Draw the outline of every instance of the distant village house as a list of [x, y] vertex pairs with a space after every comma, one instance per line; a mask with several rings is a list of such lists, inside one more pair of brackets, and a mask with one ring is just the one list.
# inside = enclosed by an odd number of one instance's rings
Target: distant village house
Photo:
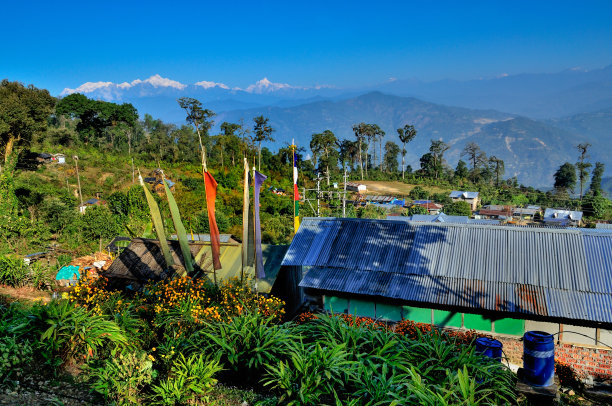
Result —
[[453, 202], [462, 201], [467, 202], [470, 206], [472, 211], [476, 211], [480, 203], [479, 192], [461, 191], [452, 191], [449, 196]]

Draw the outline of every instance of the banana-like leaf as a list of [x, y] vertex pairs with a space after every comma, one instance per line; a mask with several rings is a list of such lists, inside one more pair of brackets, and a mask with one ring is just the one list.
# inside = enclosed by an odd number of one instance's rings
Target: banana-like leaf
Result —
[[154, 223], [150, 222], [145, 226], [145, 228], [141, 236], [141, 238], [151, 238], [149, 239], [155, 238], [155, 236], [153, 228], [153, 224]]
[[159, 208], [153, 196], [144, 183], [144, 182], [139, 170], [139, 181], [144, 190], [153, 223], [167, 267], [169, 268], [175, 264], [167, 241]]
[[162, 181], [164, 185], [165, 191], [172, 217], [183, 257], [185, 263], [185, 267], [188, 273], [193, 273], [194, 268], [193, 265], [193, 259], [191, 254], [187, 237], [186, 231], [183, 225], [178, 207], [167, 183], [165, 177], [162, 172]]

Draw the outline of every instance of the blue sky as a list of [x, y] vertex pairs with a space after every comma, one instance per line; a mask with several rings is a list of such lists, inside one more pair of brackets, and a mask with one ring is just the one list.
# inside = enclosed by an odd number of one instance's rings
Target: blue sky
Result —
[[185, 83], [207, 80], [244, 87], [266, 76], [272, 81], [304, 86], [327, 84], [343, 87], [354, 87], [383, 82], [391, 78], [433, 80], [446, 78], [467, 79], [528, 72], [555, 72], [571, 67], [598, 68], [612, 64], [612, 2], [457, 1], [326, 1], [322, 2], [264, 1], [260, 2], [220, 1], [125, 2], [110, 1], [6, 2], [2, 7], [3, 23], [0, 27], [0, 76], [47, 88], [54, 94], [89, 81], [124, 82], [157, 74]]

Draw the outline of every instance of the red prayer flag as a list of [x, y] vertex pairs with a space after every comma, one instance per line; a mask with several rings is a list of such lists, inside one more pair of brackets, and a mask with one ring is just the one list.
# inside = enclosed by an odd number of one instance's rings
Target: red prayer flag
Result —
[[216, 221], [215, 212], [215, 205], [217, 186], [217, 182], [207, 170], [205, 173], [205, 185], [207, 208], [209, 223], [211, 245], [213, 264], [214, 269], [217, 270], [222, 268], [220, 261], [220, 236]]

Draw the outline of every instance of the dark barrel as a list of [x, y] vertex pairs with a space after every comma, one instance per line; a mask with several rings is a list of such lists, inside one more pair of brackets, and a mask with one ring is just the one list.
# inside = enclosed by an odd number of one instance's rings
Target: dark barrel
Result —
[[476, 339], [476, 352], [488, 357], [496, 359], [501, 361], [502, 354], [502, 350], [503, 344], [499, 341], [491, 338], [485, 337], [480, 337]]
[[554, 375], [554, 339], [552, 335], [545, 332], [537, 331], [527, 331], [523, 337], [524, 353], [524, 363], [525, 381], [532, 386], [548, 386], [553, 383]]

